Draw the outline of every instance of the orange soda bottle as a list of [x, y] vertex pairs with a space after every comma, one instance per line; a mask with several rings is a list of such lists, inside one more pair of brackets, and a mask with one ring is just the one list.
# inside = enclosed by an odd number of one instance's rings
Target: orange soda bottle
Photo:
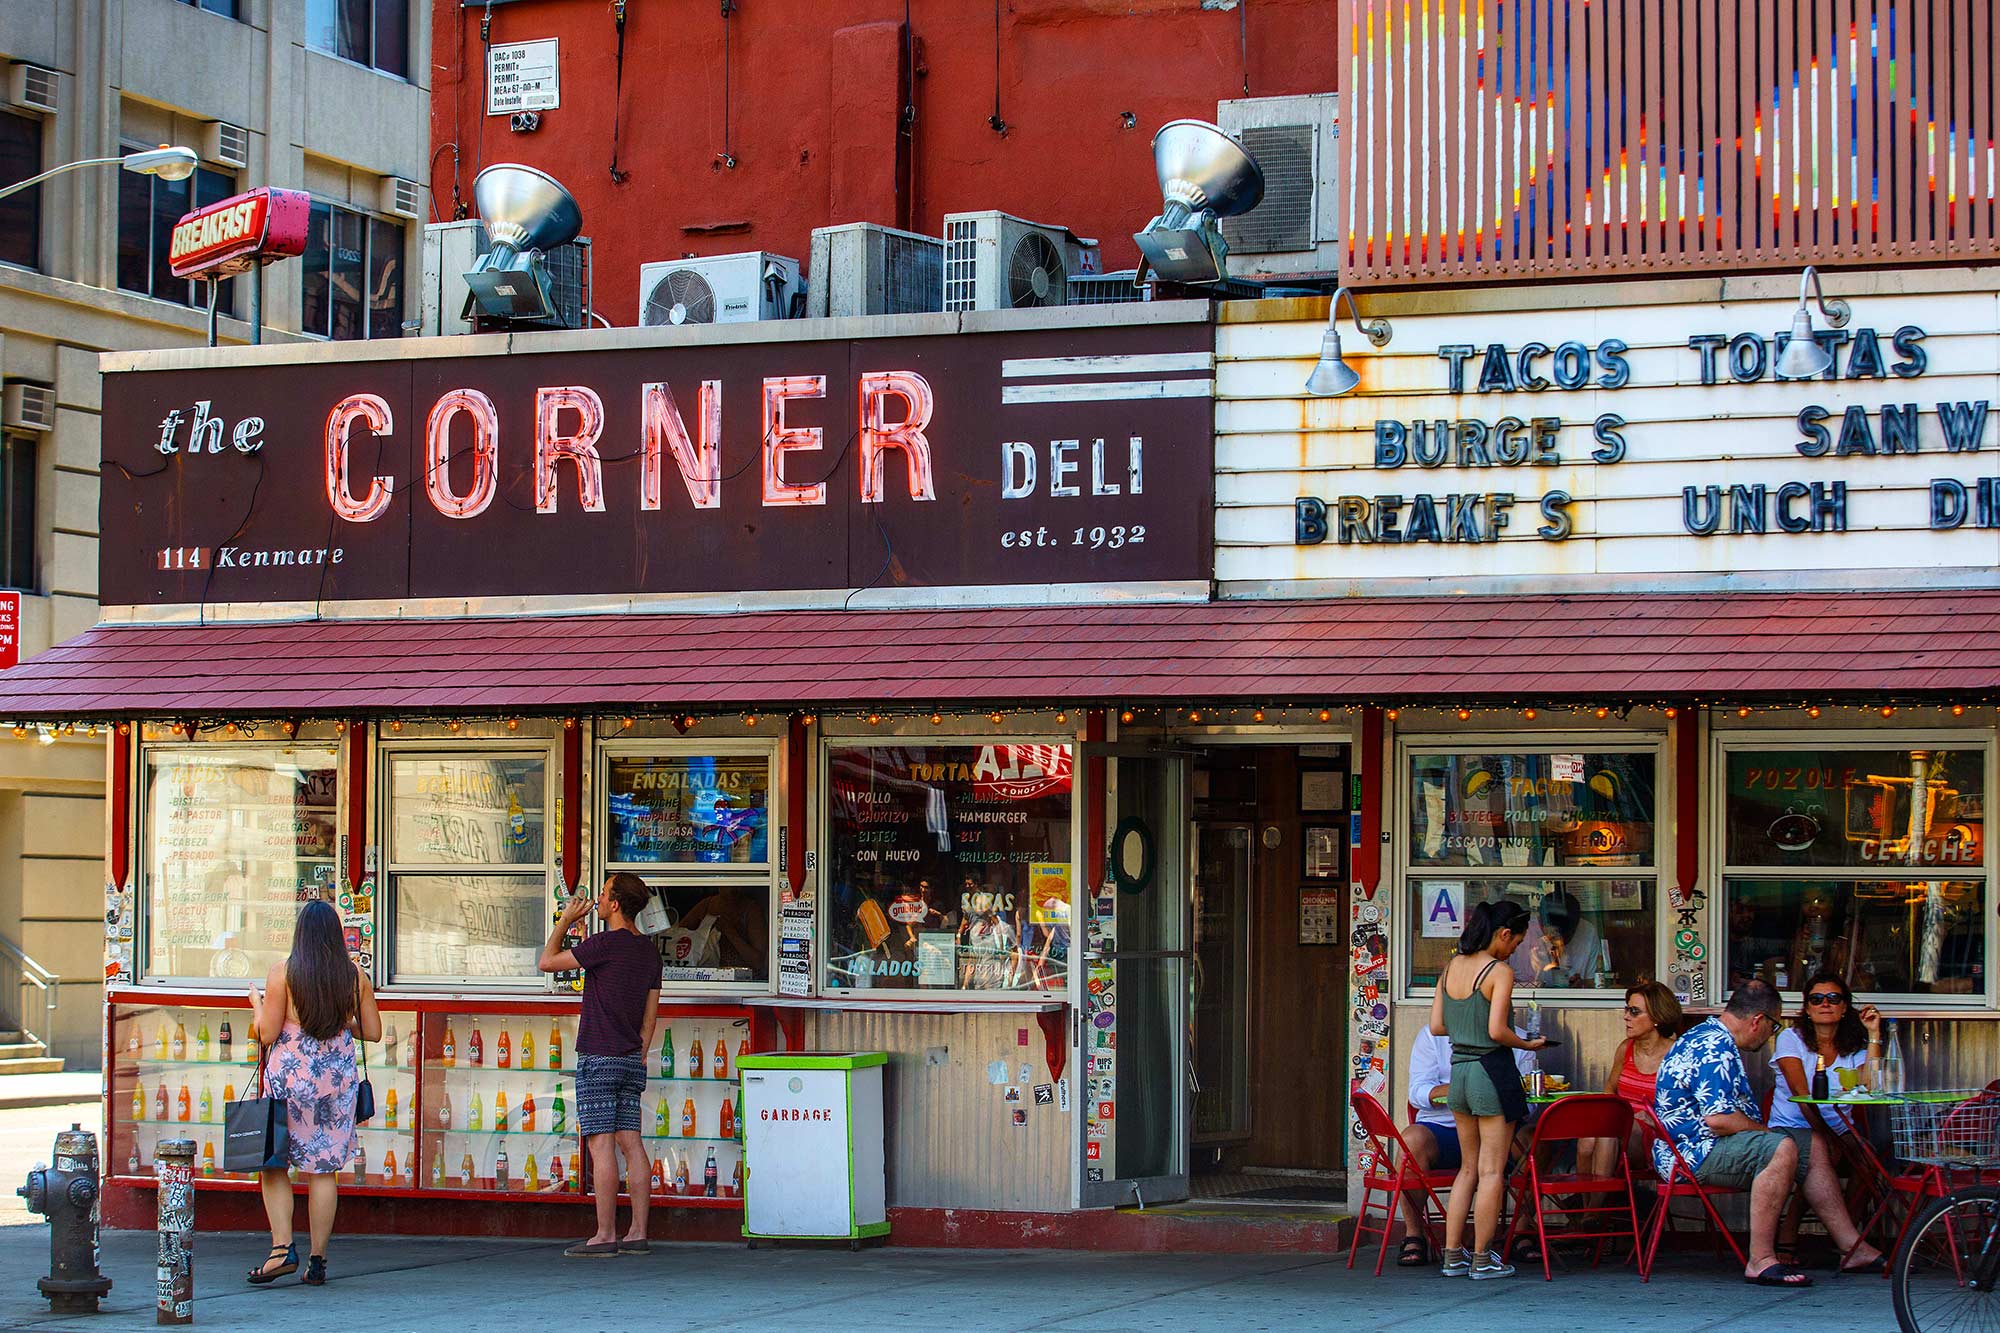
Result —
[[188, 1122], [191, 1118], [192, 1104], [189, 1089], [185, 1082], [180, 1087], [177, 1100], [177, 1117], [180, 1122]]
[[695, 1136], [696, 1122], [696, 1112], [694, 1100], [691, 1096], [685, 1100], [682, 1115], [682, 1137], [691, 1137]]
[[448, 1067], [454, 1065], [456, 1060], [456, 1039], [454, 1029], [449, 1018], [444, 1033], [441, 1056], [442, 1064]]
[[573, 1150], [569, 1155], [566, 1188], [573, 1192], [581, 1188], [578, 1181], [579, 1167], [579, 1154]]
[[504, 1022], [498, 1038], [498, 1068], [507, 1069], [512, 1067], [512, 1049], [510, 1036]]
[[725, 1098], [721, 1104], [720, 1115], [720, 1136], [725, 1139], [733, 1139], [735, 1135], [735, 1121], [733, 1105], [731, 1099]]
[[520, 1127], [523, 1132], [533, 1132], [535, 1127], [534, 1123], [536, 1107], [531, 1089], [524, 1097], [522, 1102]]

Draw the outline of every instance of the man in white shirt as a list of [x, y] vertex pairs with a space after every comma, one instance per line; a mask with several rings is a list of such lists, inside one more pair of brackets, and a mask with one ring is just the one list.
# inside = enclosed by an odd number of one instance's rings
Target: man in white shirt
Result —
[[[1417, 1167], [1422, 1170], [1457, 1170], [1462, 1160], [1455, 1120], [1446, 1104], [1450, 1085], [1452, 1048], [1449, 1038], [1431, 1033], [1427, 1023], [1419, 1026], [1411, 1049], [1406, 1097], [1415, 1110], [1415, 1120], [1401, 1132]], [[1421, 1188], [1404, 1193], [1400, 1205], [1407, 1230], [1398, 1261], [1399, 1266], [1416, 1267], [1430, 1262], [1423, 1219], [1425, 1193]], [[1532, 1067], [1533, 1053], [1516, 1048], [1514, 1055], [1517, 1067], [1524, 1077]]]
[[1599, 932], [1573, 895], [1562, 889], [1545, 895], [1523, 941], [1513, 959], [1517, 987], [1565, 988], [1590, 986], [1601, 961], [1604, 946]]

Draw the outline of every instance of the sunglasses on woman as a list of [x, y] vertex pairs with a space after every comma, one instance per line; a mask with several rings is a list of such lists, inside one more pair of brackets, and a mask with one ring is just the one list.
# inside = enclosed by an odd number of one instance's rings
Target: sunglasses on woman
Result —
[[1628, 1004], [1624, 1008], [1625, 1014], [1630, 1017], [1635, 1017], [1642, 1016], [1647, 1011], [1638, 1006]]
[[1813, 993], [1805, 996], [1805, 1001], [1808, 1005], [1824, 1007], [1848, 1003], [1846, 996], [1839, 992], [1826, 991]]

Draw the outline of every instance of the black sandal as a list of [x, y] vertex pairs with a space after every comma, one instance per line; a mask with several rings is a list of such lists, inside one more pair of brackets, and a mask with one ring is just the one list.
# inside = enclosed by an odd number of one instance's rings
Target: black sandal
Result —
[[1512, 1261], [1518, 1264], [1539, 1264], [1543, 1257], [1534, 1236], [1522, 1235], [1516, 1238], [1511, 1246], [1510, 1253]]
[[1401, 1244], [1397, 1266], [1406, 1267], [1416, 1267], [1428, 1265], [1431, 1261], [1430, 1251], [1427, 1239], [1421, 1236], [1407, 1236]]
[[301, 1278], [303, 1283], [309, 1285], [324, 1285], [327, 1280], [326, 1261], [325, 1256], [309, 1255], [306, 1274]]
[[[297, 1271], [298, 1261], [295, 1242], [282, 1246], [273, 1245], [263, 1265], [247, 1271], [247, 1282], [256, 1285], [264, 1285]], [[286, 1262], [275, 1269], [268, 1268], [271, 1258], [283, 1256]]]

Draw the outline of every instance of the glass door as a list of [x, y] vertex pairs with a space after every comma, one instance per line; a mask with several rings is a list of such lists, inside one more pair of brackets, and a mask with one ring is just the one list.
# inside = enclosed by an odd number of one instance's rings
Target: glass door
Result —
[[1085, 1206], [1149, 1205], [1184, 1199], [1188, 1196], [1189, 1097], [1188, 1058], [1190, 964], [1184, 838], [1186, 823], [1182, 760], [1132, 745], [1083, 746], [1081, 754], [1107, 756], [1104, 800], [1110, 834], [1106, 873], [1087, 906], [1088, 934], [1079, 1062], [1085, 1095], [1081, 1201]]
[[1192, 968], [1190, 1041], [1193, 1053], [1193, 1140], [1196, 1145], [1213, 1146], [1243, 1141], [1250, 1136], [1247, 1071], [1249, 1048], [1248, 951], [1254, 827], [1251, 823], [1198, 820], [1191, 827]]

